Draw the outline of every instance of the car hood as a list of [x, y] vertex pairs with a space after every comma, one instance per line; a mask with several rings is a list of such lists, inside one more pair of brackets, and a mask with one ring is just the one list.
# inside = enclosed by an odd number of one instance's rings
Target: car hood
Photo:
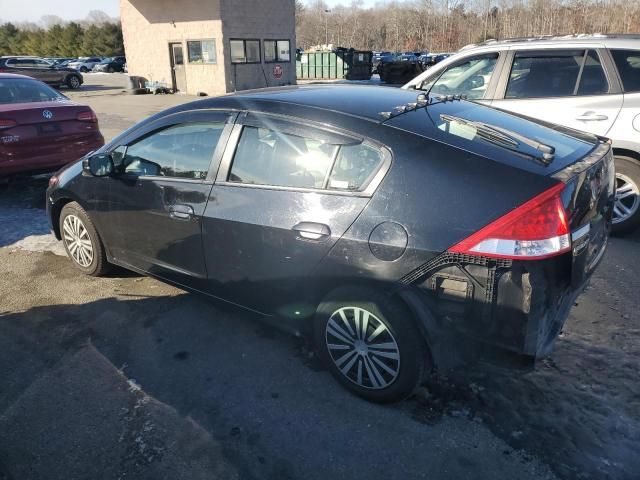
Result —
[[[389, 126], [411, 132], [511, 166], [542, 175], [550, 175], [575, 162], [589, 153], [598, 145], [599, 139], [595, 136], [468, 101], [456, 100], [437, 101], [426, 107], [393, 116], [383, 123]], [[481, 138], [473, 128], [469, 128], [464, 122], [473, 122], [495, 127], [502, 132], [508, 132], [554, 149], [553, 159], [547, 165], [523, 153], [532, 151], [520, 142], [520, 148], [516, 151]]]

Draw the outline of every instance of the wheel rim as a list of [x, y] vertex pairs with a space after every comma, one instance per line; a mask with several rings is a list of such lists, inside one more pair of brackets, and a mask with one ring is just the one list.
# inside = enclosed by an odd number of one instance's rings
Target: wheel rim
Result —
[[384, 389], [393, 383], [399, 374], [400, 364], [400, 353], [396, 340], [385, 324], [372, 313], [362, 308], [350, 306], [337, 309], [330, 317], [326, 325], [325, 336], [327, 349], [334, 364], [345, 377], [360, 387], [375, 390]]
[[71, 87], [73, 88], [77, 88], [79, 85], [79, 81], [76, 77], [72, 77], [70, 80]]
[[93, 247], [91, 239], [87, 230], [80, 218], [72, 214], [65, 217], [63, 224], [63, 236], [66, 247], [71, 257], [76, 263], [85, 268], [91, 265], [93, 258]]
[[620, 223], [632, 217], [637, 211], [640, 205], [640, 192], [638, 186], [627, 176], [618, 172], [616, 175], [616, 192], [613, 215], [613, 223]]

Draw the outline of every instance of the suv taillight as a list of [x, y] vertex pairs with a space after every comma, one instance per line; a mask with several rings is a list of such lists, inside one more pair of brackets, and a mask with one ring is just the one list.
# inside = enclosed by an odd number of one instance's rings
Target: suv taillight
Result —
[[80, 112], [77, 116], [77, 120], [80, 121], [96, 123], [97, 122], [97, 118], [95, 114], [91, 109], [90, 111], [88, 111]]
[[560, 195], [565, 185], [561, 183], [549, 189], [486, 226], [474, 234], [450, 248], [450, 252], [499, 258], [516, 259], [541, 259], [561, 254], [571, 249], [570, 234], [566, 212]]

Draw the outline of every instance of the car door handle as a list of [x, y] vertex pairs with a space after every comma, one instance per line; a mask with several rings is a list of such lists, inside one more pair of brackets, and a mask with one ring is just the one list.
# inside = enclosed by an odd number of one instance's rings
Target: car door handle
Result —
[[581, 121], [603, 121], [608, 120], [608, 116], [607, 115], [597, 114], [595, 112], [589, 111], [577, 117], [576, 120]]
[[291, 229], [295, 231], [300, 238], [310, 240], [318, 240], [326, 238], [330, 236], [331, 232], [328, 226], [324, 224], [313, 222], [300, 222]]
[[169, 206], [169, 214], [171, 218], [182, 220], [188, 220], [192, 218], [194, 214], [194, 209], [189, 205], [185, 205], [178, 204]]

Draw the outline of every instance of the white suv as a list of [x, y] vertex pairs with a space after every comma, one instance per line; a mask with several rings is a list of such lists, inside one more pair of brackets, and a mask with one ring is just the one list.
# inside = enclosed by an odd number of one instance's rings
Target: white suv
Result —
[[545, 121], [611, 138], [616, 159], [617, 191], [613, 222], [614, 232], [629, 232], [640, 224], [640, 35], [573, 35], [560, 37], [545, 37], [497, 41], [493, 40], [465, 47], [452, 56], [424, 72], [403, 87], [424, 90], [436, 95], [466, 95], [469, 99]]

